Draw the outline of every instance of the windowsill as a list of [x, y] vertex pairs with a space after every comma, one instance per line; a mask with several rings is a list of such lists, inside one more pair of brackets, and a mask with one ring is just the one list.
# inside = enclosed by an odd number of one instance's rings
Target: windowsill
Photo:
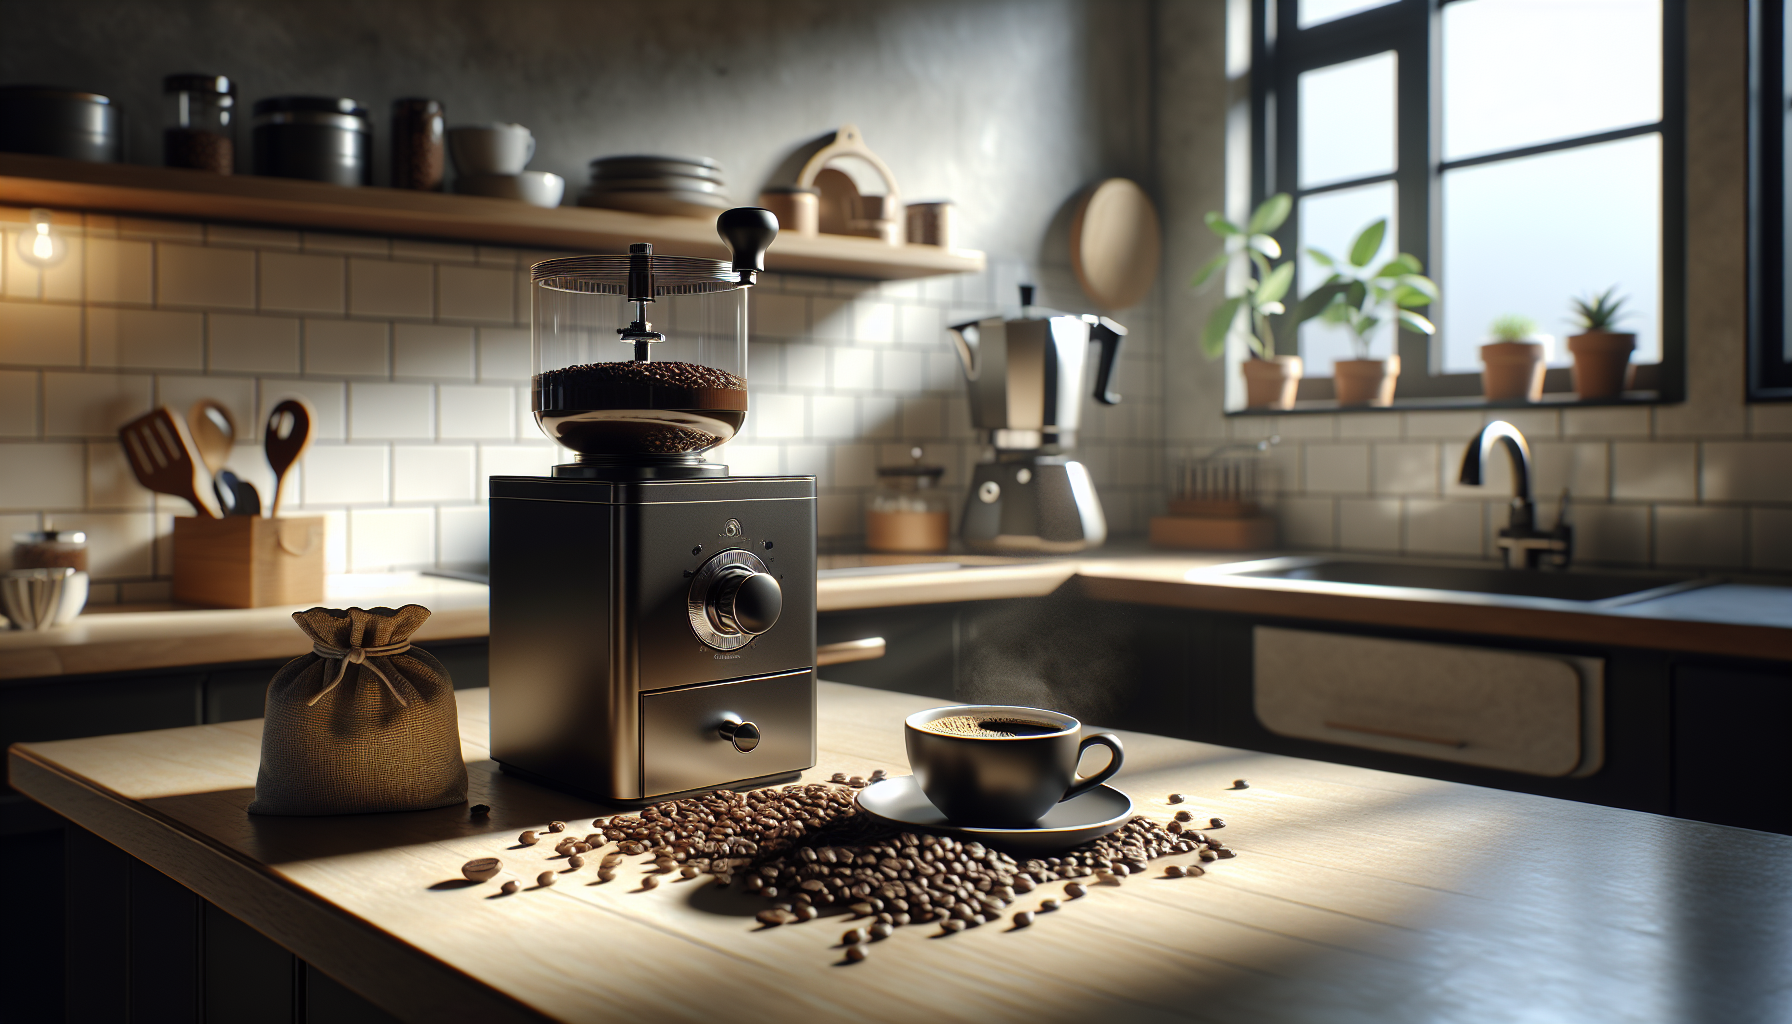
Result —
[[1262, 416], [1351, 413], [1373, 413], [1483, 409], [1548, 409], [1665, 404], [1676, 400], [1665, 398], [1657, 391], [1631, 391], [1612, 399], [1579, 399], [1574, 392], [1546, 392], [1537, 403], [1520, 400], [1491, 401], [1479, 396], [1453, 396], [1397, 398], [1388, 406], [1342, 405], [1331, 399], [1299, 400], [1291, 409], [1255, 408], [1228, 410], [1226, 415], [1245, 416]]

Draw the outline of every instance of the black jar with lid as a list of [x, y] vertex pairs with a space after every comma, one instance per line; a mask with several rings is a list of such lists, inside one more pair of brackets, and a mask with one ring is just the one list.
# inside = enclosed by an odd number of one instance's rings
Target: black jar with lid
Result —
[[0, 85], [0, 151], [46, 155], [93, 162], [118, 162], [122, 160], [122, 137], [118, 107], [107, 95], [40, 85]]
[[253, 140], [253, 168], [256, 175], [306, 179], [348, 186], [371, 185], [371, 151], [372, 129], [368, 111], [351, 99], [303, 96], [265, 98], [254, 105]]
[[232, 80], [225, 76], [205, 74], [176, 74], [165, 77], [163, 82], [164, 104], [163, 141], [165, 166], [201, 170], [219, 174], [233, 173], [238, 114], [236, 89]]

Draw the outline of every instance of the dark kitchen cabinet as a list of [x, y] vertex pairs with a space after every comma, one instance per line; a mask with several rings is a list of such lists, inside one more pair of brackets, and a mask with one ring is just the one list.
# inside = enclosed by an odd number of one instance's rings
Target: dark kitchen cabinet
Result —
[[1754, 670], [1690, 663], [1675, 665], [1672, 680], [1673, 760], [1672, 813], [1676, 816], [1792, 835], [1792, 668]]

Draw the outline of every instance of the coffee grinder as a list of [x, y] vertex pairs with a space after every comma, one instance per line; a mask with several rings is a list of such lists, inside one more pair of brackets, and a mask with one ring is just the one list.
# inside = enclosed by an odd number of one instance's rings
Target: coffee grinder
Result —
[[729, 261], [654, 254], [650, 244], [631, 244], [628, 255], [567, 257], [532, 265], [533, 409], [539, 428], [576, 455], [548, 477], [493, 477], [490, 481], [491, 749], [505, 771], [613, 802], [650, 802], [701, 790], [754, 784], [812, 767], [816, 759], [815, 665], [816, 483], [813, 477], [736, 477], [701, 454], [733, 437], [747, 416], [747, 296], [778, 226], [770, 212], [743, 207], [720, 215], [717, 230], [733, 254]]
[[1105, 517], [1086, 467], [1073, 457], [1081, 411], [1089, 342], [1100, 343], [1092, 397], [1108, 406], [1120, 402], [1109, 386], [1126, 328], [1105, 317], [1064, 313], [1033, 306], [1033, 286], [1021, 285], [1021, 312], [1015, 317], [994, 316], [949, 327], [967, 379], [973, 425], [983, 432], [995, 456], [975, 466], [959, 532], [966, 547], [974, 551], [1069, 553], [1100, 546], [1106, 539]]

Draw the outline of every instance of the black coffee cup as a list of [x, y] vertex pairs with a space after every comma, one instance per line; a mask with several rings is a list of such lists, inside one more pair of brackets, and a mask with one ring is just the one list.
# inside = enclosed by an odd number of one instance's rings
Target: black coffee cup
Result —
[[[1041, 709], [1000, 705], [964, 705], [935, 708], [910, 715], [905, 722], [906, 748], [913, 773], [926, 797], [954, 823], [968, 826], [1023, 827], [1032, 825], [1056, 804], [1102, 784], [1121, 768], [1124, 752], [1120, 740], [1108, 732], [1081, 737], [1081, 723], [1072, 716]], [[1094, 776], [1079, 779], [1075, 773], [1082, 752], [1093, 743], [1107, 746], [1112, 754], [1109, 764]], [[966, 728], [966, 721], [984, 726]]]

